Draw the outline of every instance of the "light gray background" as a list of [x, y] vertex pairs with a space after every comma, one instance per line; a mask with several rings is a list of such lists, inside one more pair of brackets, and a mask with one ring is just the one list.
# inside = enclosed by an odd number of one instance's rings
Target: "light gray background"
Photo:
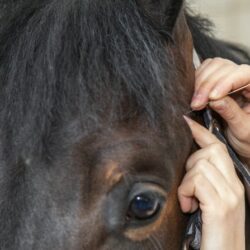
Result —
[[216, 27], [216, 36], [227, 40], [242, 44], [250, 48], [250, 0], [187, 0], [188, 4], [194, 9], [198, 12], [202, 13], [206, 16], [210, 18], [215, 23]]

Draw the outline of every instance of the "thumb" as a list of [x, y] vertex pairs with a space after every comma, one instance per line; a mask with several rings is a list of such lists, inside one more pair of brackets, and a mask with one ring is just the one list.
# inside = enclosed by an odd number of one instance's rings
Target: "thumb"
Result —
[[248, 119], [247, 115], [237, 103], [237, 102], [230, 97], [228, 97], [228, 96], [224, 98], [219, 100], [210, 102], [209, 104], [211, 108], [215, 111], [227, 122], [228, 126], [232, 133], [233, 134], [237, 137], [240, 135], [240, 131], [244, 130], [244, 129], [247, 125], [246, 126], [246, 122]]

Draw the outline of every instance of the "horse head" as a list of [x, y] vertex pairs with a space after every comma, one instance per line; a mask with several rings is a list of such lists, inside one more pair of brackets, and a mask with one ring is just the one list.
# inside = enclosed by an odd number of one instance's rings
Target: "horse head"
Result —
[[26, 0], [12, 16], [7, 18], [0, 31], [0, 61], [1, 91], [0, 95], [1, 175], [0, 188], [1, 206], [0, 241], [2, 250], [19, 249], [61, 249], [106, 249], [177, 249], [181, 248], [187, 217], [181, 213], [178, 203], [177, 189], [185, 170], [185, 162], [191, 151], [192, 143], [191, 135], [183, 119], [183, 115], [188, 109], [194, 85], [194, 70], [192, 60], [193, 44], [186, 18], [184, 3], [180, 0], [93, 0], [70, 0], [54, 1]]

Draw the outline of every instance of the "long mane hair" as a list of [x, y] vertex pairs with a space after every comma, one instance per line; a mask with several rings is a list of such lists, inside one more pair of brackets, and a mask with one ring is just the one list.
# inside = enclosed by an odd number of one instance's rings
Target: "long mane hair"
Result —
[[[174, 87], [169, 84], [164, 86], [164, 82], [174, 81], [175, 74], [171, 68], [173, 64], [171, 53], [166, 48], [165, 43], [172, 43], [171, 34], [165, 31], [163, 36], [158, 27], [153, 26], [141, 12], [135, 1], [85, 1], [84, 5], [80, 0], [45, 1], [34, 0], [23, 2], [13, 10], [11, 16], [3, 15], [0, 34], [0, 133], [4, 147], [13, 152], [30, 152], [35, 150], [40, 152], [48, 148], [48, 141], [51, 136], [50, 132], [62, 125], [62, 120], [80, 113], [83, 126], [90, 129], [101, 123], [101, 117], [105, 117], [111, 124], [117, 120], [128, 119], [141, 113], [146, 114], [151, 122], [158, 120], [167, 94], [170, 99], [174, 92]], [[209, 35], [210, 26], [206, 20], [194, 17], [187, 12], [186, 15], [194, 40], [195, 47], [203, 58], [218, 56], [226, 57], [238, 62], [242, 61], [249, 61], [249, 57], [243, 50], [216, 40]], [[125, 98], [127, 103], [124, 105]]]
[[87, 129], [102, 123], [101, 117], [105, 117], [111, 124], [119, 120], [128, 119], [142, 113], [146, 114], [150, 121], [155, 121], [161, 112], [164, 99], [167, 92], [163, 83], [173, 78], [173, 73], [166, 74], [166, 67], [171, 73], [171, 57], [165, 47], [166, 37], [162, 37], [143, 17], [134, 1], [107, 1], [83, 2], [78, 0], [44, 1], [31, 0], [20, 6], [5, 22], [0, 31], [0, 85], [0, 124], [1, 138], [5, 139], [5, 144], [15, 148], [13, 151], [33, 151], [37, 146], [41, 149], [47, 148], [46, 139], [50, 137], [50, 131], [60, 126], [64, 119], [80, 115], [83, 126]]

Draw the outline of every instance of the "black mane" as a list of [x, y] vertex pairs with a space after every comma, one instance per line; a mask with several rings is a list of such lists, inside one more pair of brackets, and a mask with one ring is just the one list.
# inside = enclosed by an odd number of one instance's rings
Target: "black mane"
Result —
[[[12, 17], [7, 19], [0, 32], [0, 71], [1, 77], [0, 110], [1, 138], [5, 138], [7, 144], [17, 147], [17, 151], [24, 149], [24, 143], [31, 146], [26, 150], [29, 151], [41, 143], [41, 138], [50, 138], [49, 132], [62, 124], [64, 119], [74, 118], [80, 114], [82, 123], [87, 129], [102, 123], [100, 117], [104, 117], [111, 124], [118, 120], [127, 119], [142, 113], [146, 113], [150, 120], [154, 121], [160, 112], [163, 104], [163, 97], [165, 93], [163, 83], [174, 77], [165, 74], [166, 68], [171, 68], [171, 57], [167, 55], [164, 45], [165, 41], [160, 34], [145, 22], [134, 1], [97, 1], [93, 4], [86, 0], [84, 5], [80, 0], [47, 1], [28, 1], [13, 13]], [[128, 101], [125, 106], [123, 101]], [[45, 144], [40, 147], [46, 148]]]
[[[14, 10], [11, 16], [4, 16], [0, 31], [0, 133], [4, 147], [10, 156], [12, 152], [21, 152], [42, 151], [47, 148], [52, 138], [51, 133], [61, 127], [64, 120], [74, 119], [77, 115], [81, 116], [82, 125], [86, 129], [92, 129], [102, 123], [102, 116], [110, 124], [144, 114], [153, 122], [160, 118], [165, 98], [173, 98], [176, 88], [166, 82], [174, 82], [175, 77], [174, 70], [170, 70], [174, 64], [170, 51], [167, 51], [165, 44], [171, 40], [160, 34], [156, 27], [152, 27], [148, 21], [141, 13], [139, 8], [134, 1], [109, 1], [98, 0], [94, 3], [90, 1], [70, 0], [52, 1], [27, 0]], [[238, 62], [250, 62], [248, 55], [239, 49], [216, 40], [209, 35], [210, 29], [205, 21], [186, 13], [187, 20], [193, 35], [195, 47], [203, 58], [218, 56], [226, 57]]]

